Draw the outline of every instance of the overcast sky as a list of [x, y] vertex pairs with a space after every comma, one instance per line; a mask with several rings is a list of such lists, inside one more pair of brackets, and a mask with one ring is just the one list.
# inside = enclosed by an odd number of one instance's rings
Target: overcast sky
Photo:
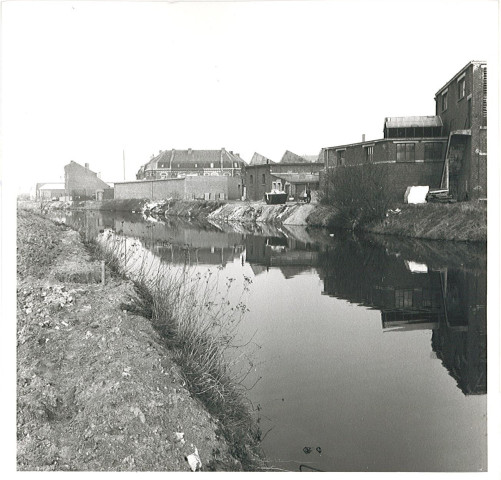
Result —
[[248, 162], [255, 151], [278, 161], [287, 149], [299, 154], [317, 154], [322, 147], [360, 141], [364, 132], [368, 140], [382, 137], [384, 116], [434, 115], [434, 93], [471, 59], [491, 61], [490, 82], [494, 77], [497, 60], [497, 1], [331, 1], [324, 1], [198, 2], [6, 2], [2, 4], [2, 76], [3, 176], [12, 175], [24, 191], [42, 181], [62, 181], [64, 165], [71, 161], [86, 163], [106, 181], [123, 181], [122, 150], [126, 154], [126, 179], [133, 179], [140, 166], [161, 149], [227, 149], [237, 152]]

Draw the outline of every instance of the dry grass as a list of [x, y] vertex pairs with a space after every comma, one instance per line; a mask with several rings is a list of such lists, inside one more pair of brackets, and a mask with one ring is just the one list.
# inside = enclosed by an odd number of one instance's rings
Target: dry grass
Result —
[[487, 207], [484, 203], [474, 202], [463, 202], [451, 204], [437, 204], [401, 205], [401, 214], [388, 217], [382, 222], [370, 225], [366, 230], [376, 233], [439, 240], [445, 240], [479, 242], [487, 242]]
[[[240, 460], [244, 468], [255, 469], [259, 460], [259, 448], [260, 432], [245, 399], [245, 389], [242, 382], [252, 366], [248, 345], [240, 345], [237, 336], [238, 326], [246, 310], [244, 299], [250, 279], [245, 279], [243, 292], [235, 303], [228, 300], [234, 279], [219, 279], [220, 270], [196, 273], [190, 268], [175, 268], [163, 263], [138, 243], [129, 242], [126, 247], [124, 238], [108, 232], [99, 244], [100, 253], [113, 267], [115, 271], [134, 280], [136, 297], [131, 304], [122, 306], [151, 319], [153, 325], [162, 335], [166, 343], [173, 351], [175, 361], [180, 365], [183, 377], [192, 395], [200, 400], [211, 414], [219, 420], [222, 433], [230, 445], [231, 453]], [[221, 281], [225, 282], [221, 289]]]

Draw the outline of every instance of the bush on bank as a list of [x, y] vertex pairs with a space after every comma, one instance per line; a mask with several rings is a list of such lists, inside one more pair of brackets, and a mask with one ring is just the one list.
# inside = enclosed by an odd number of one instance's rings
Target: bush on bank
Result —
[[121, 238], [111, 234], [102, 242], [92, 242], [93, 253], [105, 259], [115, 273], [132, 279], [135, 286], [136, 296], [130, 304], [122, 305], [123, 308], [150, 319], [153, 325], [161, 334], [167, 347], [173, 351], [175, 360], [180, 366], [190, 393], [201, 401], [211, 415], [219, 421], [220, 430], [230, 447], [230, 453], [239, 460], [246, 470], [266, 469], [259, 447], [261, 432], [246, 401], [243, 381], [250, 369], [237, 373], [234, 367], [247, 357], [248, 352], [244, 350], [235, 355], [235, 349], [241, 348], [237, 340], [237, 327], [246, 309], [244, 302], [240, 300], [236, 305], [227, 301], [231, 281], [225, 285], [228, 290], [219, 292], [211, 280], [212, 272], [195, 274], [189, 269], [175, 272], [169, 265], [162, 264], [152, 267], [141, 257], [128, 252], [129, 258], [125, 263]]
[[369, 223], [383, 219], [393, 199], [388, 178], [387, 165], [366, 164], [354, 166], [343, 166], [329, 170], [326, 174], [323, 189], [320, 193], [320, 200], [322, 204], [334, 207], [337, 213], [331, 222], [337, 226], [354, 230]]

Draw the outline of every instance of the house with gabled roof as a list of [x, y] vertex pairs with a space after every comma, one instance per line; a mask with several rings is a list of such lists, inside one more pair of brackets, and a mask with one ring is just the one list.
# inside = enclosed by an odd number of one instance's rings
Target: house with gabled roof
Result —
[[97, 173], [90, 170], [88, 162], [83, 166], [72, 160], [69, 164], [64, 167], [65, 177], [65, 192], [67, 197], [74, 200], [101, 199], [105, 191], [113, 191], [107, 183], [100, 179]]
[[272, 164], [277, 163], [272, 160], [256, 152], [255, 152], [252, 157], [250, 162], [249, 165], [259, 165]]
[[137, 180], [147, 180], [177, 178], [189, 176], [240, 176], [242, 167], [245, 163], [240, 157], [238, 153], [234, 153], [223, 148], [219, 150], [194, 150], [190, 148], [185, 150], [178, 150], [174, 149], [161, 151], [140, 168], [136, 175]]
[[288, 164], [296, 163], [316, 162], [320, 161], [318, 155], [298, 155], [293, 152], [286, 150], [286, 151], [282, 157], [281, 162], [282, 163], [290, 163]]
[[[286, 192], [288, 200], [297, 201], [302, 199], [302, 195], [308, 187], [312, 191], [318, 190], [319, 186], [320, 171], [324, 169], [324, 164], [317, 161], [319, 156], [300, 156], [287, 150], [282, 157], [281, 162], [274, 162], [259, 154], [255, 153], [253, 157], [254, 161], [244, 167], [244, 195], [247, 200], [258, 201], [264, 199], [264, 194], [275, 190]], [[311, 159], [317, 160], [312, 163]]]

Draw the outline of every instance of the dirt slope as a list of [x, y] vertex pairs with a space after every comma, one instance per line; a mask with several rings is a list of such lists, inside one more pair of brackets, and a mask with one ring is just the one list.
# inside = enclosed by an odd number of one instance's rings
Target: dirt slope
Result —
[[180, 373], [147, 319], [120, 310], [120, 304], [131, 296], [132, 287], [129, 282], [109, 276], [104, 287], [96, 281], [100, 278], [100, 265], [90, 259], [77, 234], [31, 213], [18, 211], [18, 332], [17, 336], [18, 396], [17, 426], [18, 434], [18, 470], [35, 470], [156, 471], [161, 470], [190, 471], [185, 457], [198, 448], [203, 470], [240, 470], [242, 466], [229, 455], [227, 445], [217, 436], [217, 424], [183, 386]]

